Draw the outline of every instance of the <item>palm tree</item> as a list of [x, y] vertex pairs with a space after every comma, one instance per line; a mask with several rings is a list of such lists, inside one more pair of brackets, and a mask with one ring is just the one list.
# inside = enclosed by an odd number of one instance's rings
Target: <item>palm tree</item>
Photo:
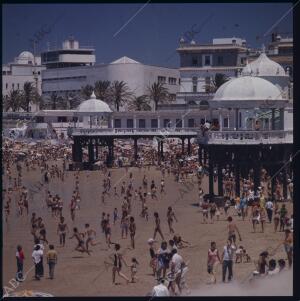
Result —
[[157, 110], [158, 103], [161, 103], [167, 100], [168, 96], [168, 89], [164, 87], [164, 84], [162, 83], [153, 83], [152, 85], [148, 87], [148, 94], [150, 99], [153, 100], [153, 101], [155, 105], [155, 110]]
[[29, 112], [30, 103], [36, 103], [38, 100], [37, 93], [36, 89], [31, 82], [25, 82], [23, 87], [23, 91], [22, 96], [24, 104], [23, 105], [25, 111], [28, 112]]
[[109, 97], [110, 85], [110, 81], [96, 81], [95, 84], [95, 89], [94, 89], [96, 97], [99, 99], [103, 100], [107, 102], [109, 102]]
[[118, 112], [120, 107], [123, 103], [124, 103], [131, 100], [133, 96], [133, 94], [130, 90], [126, 83], [123, 81], [114, 81], [111, 86], [110, 91], [110, 99], [114, 104]]
[[216, 73], [215, 76], [214, 80], [209, 84], [208, 83], [205, 87], [206, 92], [211, 93], [215, 93], [221, 85], [222, 85], [230, 79], [224, 74], [220, 73]]
[[22, 96], [20, 91], [18, 90], [11, 90], [4, 103], [5, 109], [7, 112], [10, 108], [13, 112], [19, 111], [22, 107]]
[[64, 102], [62, 97], [57, 95], [57, 93], [56, 92], [52, 92], [50, 96], [50, 100], [49, 98], [50, 103], [50, 107], [53, 111], [54, 110], [61, 108], [66, 106], [63, 105], [63, 101]]
[[146, 95], [142, 95], [137, 97], [135, 95], [132, 101], [129, 106], [130, 111], [131, 110], [142, 111], [147, 111], [151, 110], [151, 107], [149, 103], [148, 96]]
[[82, 87], [81, 90], [81, 94], [85, 100], [89, 99], [94, 89], [94, 87], [90, 85], [86, 85]]

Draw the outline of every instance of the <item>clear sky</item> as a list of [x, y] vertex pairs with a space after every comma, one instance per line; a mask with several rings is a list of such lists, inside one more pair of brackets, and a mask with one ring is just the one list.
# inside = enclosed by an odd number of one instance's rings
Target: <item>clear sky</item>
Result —
[[[32, 51], [30, 47], [30, 40], [42, 29], [51, 29], [49, 33], [43, 35], [40, 39], [37, 51], [45, 50], [48, 42], [52, 48], [55, 44], [61, 46], [62, 41], [72, 34], [83, 45], [93, 45], [96, 50], [96, 63], [108, 63], [122, 56], [126, 56], [146, 64], [177, 67], [179, 62], [178, 57], [175, 51], [178, 45], [179, 38], [193, 27], [197, 29], [206, 20], [205, 24], [194, 39], [201, 43], [210, 43], [215, 38], [235, 36], [245, 38], [250, 47], [260, 47], [262, 43], [269, 41], [270, 36], [257, 40], [256, 36], [263, 36], [270, 28], [276, 22], [292, 7], [291, 3], [268, 3], [206, 4], [154, 4], [148, 3], [141, 9], [144, 4], [11, 4], [3, 5], [3, 21], [2, 50], [4, 63], [12, 61], [21, 52], [25, 50]], [[292, 36], [292, 10], [278, 25], [278, 32], [290, 32], [287, 36]], [[128, 21], [129, 23], [122, 28]]]

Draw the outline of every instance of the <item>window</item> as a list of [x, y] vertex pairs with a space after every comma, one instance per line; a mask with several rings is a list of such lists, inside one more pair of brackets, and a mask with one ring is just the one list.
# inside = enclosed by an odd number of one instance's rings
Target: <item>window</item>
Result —
[[139, 128], [146, 128], [146, 123], [145, 119], [139, 119]]
[[2, 75], [6, 75], [6, 71], [2, 71]]
[[217, 62], [218, 60], [218, 65], [223, 65], [224, 64], [223, 61], [223, 56], [218, 56]]
[[158, 76], [158, 83], [166, 83], [166, 77], [162, 76]]
[[194, 127], [195, 125], [195, 120], [193, 119], [188, 119], [188, 127]]
[[198, 65], [198, 61], [197, 57], [192, 57], [192, 64], [193, 66], [197, 66]]
[[196, 93], [197, 91], [197, 81], [198, 81], [197, 77], [193, 77], [192, 80], [193, 92]]
[[6, 89], [8, 89], [8, 83], [6, 83]]
[[44, 117], [42, 116], [37, 116], [36, 118], [36, 122], [39, 123], [43, 123], [44, 121]]
[[171, 124], [170, 119], [164, 119], [164, 123], [162, 124], [164, 124], [164, 128], [165, 128], [171, 127]]
[[14, 89], [14, 82], [12, 85], [12, 89]]
[[121, 128], [121, 119], [114, 119], [114, 127], [117, 128]]
[[181, 79], [179, 77], [178, 82], [180, 86], [181, 83]]
[[134, 119], [127, 119], [127, 128], [133, 128], [134, 127], [133, 120]]
[[40, 75], [40, 71], [38, 71], [38, 75]]
[[65, 116], [58, 116], [57, 118], [57, 122], [67, 122], [67, 117]]
[[246, 58], [241, 58], [241, 65], [244, 65], [246, 61]]
[[176, 78], [170, 77], [168, 79], [169, 84], [172, 85], [176, 85]]
[[77, 122], [78, 121], [78, 117], [73, 117], [72, 120], [72, 122]]
[[158, 128], [158, 120], [156, 119], [151, 119], [151, 128]]
[[19, 83], [17, 83], [17, 89], [21, 88], [20, 87]]
[[182, 119], [176, 119], [176, 128], [182, 128]]
[[239, 114], [239, 127], [241, 127], [242, 115], [240, 111]]
[[210, 55], [205, 55], [204, 58], [204, 65], [206, 66], [210, 66], [211, 64], [211, 59]]
[[223, 124], [224, 128], [229, 128], [229, 118], [227, 117], [223, 119]]

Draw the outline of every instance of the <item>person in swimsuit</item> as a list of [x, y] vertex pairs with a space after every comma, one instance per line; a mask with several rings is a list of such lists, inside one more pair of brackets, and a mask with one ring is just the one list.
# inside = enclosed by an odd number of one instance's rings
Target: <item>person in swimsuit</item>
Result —
[[264, 207], [260, 208], [260, 221], [261, 225], [262, 233], [264, 232], [264, 225], [266, 221], [266, 211]]
[[202, 206], [203, 222], [203, 223], [207, 223], [208, 215], [208, 209], [209, 205], [207, 201], [203, 201]]
[[210, 282], [208, 283], [212, 283], [216, 284], [216, 267], [221, 261], [218, 250], [216, 247], [216, 243], [215, 242], [211, 242], [211, 247], [208, 251], [207, 265], [207, 269], [208, 273], [211, 277]]
[[253, 205], [252, 210], [252, 221], [253, 231], [256, 232], [256, 223], [257, 225], [260, 221], [260, 211], [257, 205]]
[[135, 283], [136, 281], [134, 280], [137, 280], [136, 273], [137, 275], [137, 267], [139, 264], [136, 258], [134, 256], [132, 259], [132, 262], [130, 266], [131, 274], [131, 283]]
[[167, 220], [169, 227], [170, 234], [171, 233], [175, 233], [175, 232], [172, 226], [173, 222], [173, 217], [177, 223], [178, 221], [173, 210], [171, 206], [168, 207], [167, 216]]
[[63, 221], [65, 221], [64, 217], [60, 217], [60, 221], [57, 228], [57, 234], [59, 235], [60, 245], [60, 246], [64, 247], [65, 245], [65, 243], [66, 233], [70, 231], [69, 230], [67, 224]]
[[84, 253], [82, 252], [87, 252], [90, 256], [90, 252], [85, 248], [85, 246], [83, 238], [84, 234], [79, 232], [77, 228], [75, 228], [77, 227], [73, 228], [73, 235], [68, 239], [73, 239], [75, 236], [76, 240], [77, 238], [78, 244], [75, 249], [75, 250]]
[[160, 225], [160, 221], [159, 216], [157, 212], [154, 212], [155, 222], [155, 227], [154, 232], [153, 239], [155, 239], [157, 232], [159, 233], [163, 241], [164, 239], [164, 237], [161, 230]]
[[148, 241], [148, 243], [150, 247], [150, 249], [149, 250], [151, 259], [149, 264], [153, 271], [153, 276], [155, 276], [157, 271], [157, 255], [154, 248], [154, 241], [155, 243], [154, 239], [150, 238]]
[[288, 260], [289, 268], [291, 268], [293, 261], [293, 233], [288, 229], [286, 229], [285, 232], [285, 237], [283, 241], [279, 243], [279, 244], [275, 249], [276, 251], [279, 246], [283, 245], [286, 253], [287, 255]]
[[90, 225], [89, 224], [85, 224], [85, 234], [87, 237], [86, 244], [85, 244], [87, 251], [90, 243], [92, 247], [93, 246], [97, 246], [95, 245], [100, 244], [100, 242], [96, 243], [95, 241], [96, 231], [94, 229], [90, 228]]
[[120, 244], [115, 244], [115, 253], [109, 257], [113, 260], [113, 264], [112, 275], [113, 284], [117, 284], [115, 281], [116, 272], [120, 277], [121, 277], [127, 281], [127, 285], [129, 282], [129, 278], [122, 273], [121, 272], [122, 266], [122, 262], [127, 266], [128, 266], [125, 261], [121, 253], [120, 252], [120, 248], [121, 248]]
[[235, 232], [237, 232], [239, 236], [239, 240], [242, 241], [242, 239], [239, 231], [237, 226], [236, 225], [233, 221], [232, 217], [230, 215], [227, 219], [228, 223], [228, 240], [232, 240], [233, 244], [235, 245], [236, 240], [236, 236]]
[[134, 239], [136, 230], [136, 225], [134, 221], [134, 217], [131, 216], [130, 218], [129, 229], [131, 241], [131, 245], [134, 250], [135, 247], [135, 243]]

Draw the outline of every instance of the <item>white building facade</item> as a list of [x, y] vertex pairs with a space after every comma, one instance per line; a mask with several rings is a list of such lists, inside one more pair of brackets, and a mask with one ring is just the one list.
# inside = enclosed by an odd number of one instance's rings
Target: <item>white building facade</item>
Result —
[[176, 104], [197, 104], [202, 100], [208, 100], [213, 98], [213, 93], [210, 93], [208, 88], [212, 83], [217, 73], [223, 74], [230, 79], [238, 76], [240, 71], [246, 64], [247, 52], [246, 41], [242, 39], [233, 37], [234, 38], [227, 38], [213, 39], [212, 44], [197, 44], [194, 40], [187, 44], [183, 38], [181, 39], [179, 47], [177, 51], [180, 57], [180, 76], [181, 80], [180, 91], [177, 95], [176, 100]]
[[65, 93], [79, 93], [84, 85], [93, 85], [97, 81], [123, 81], [127, 84], [129, 88], [137, 97], [147, 93], [147, 89], [155, 82], [162, 82], [169, 91], [171, 97], [175, 98], [180, 86], [179, 73], [178, 69], [167, 68], [155, 66], [145, 65], [127, 57], [123, 57], [109, 64], [105, 64], [90, 66], [86, 66], [62, 68], [53, 68], [42, 71], [42, 90], [44, 96], [50, 96], [54, 91], [58, 94], [65, 95]]
[[[24, 51], [17, 57], [16, 57], [14, 62], [2, 65], [2, 96], [6, 97], [14, 90], [18, 90], [22, 91], [25, 83], [28, 82], [32, 83], [34, 87], [36, 87], [39, 94], [42, 95], [42, 70], [46, 69], [41, 64], [41, 57], [34, 57], [34, 55], [28, 51]], [[31, 104], [29, 109], [33, 112], [39, 109], [37, 107], [35, 104]]]

